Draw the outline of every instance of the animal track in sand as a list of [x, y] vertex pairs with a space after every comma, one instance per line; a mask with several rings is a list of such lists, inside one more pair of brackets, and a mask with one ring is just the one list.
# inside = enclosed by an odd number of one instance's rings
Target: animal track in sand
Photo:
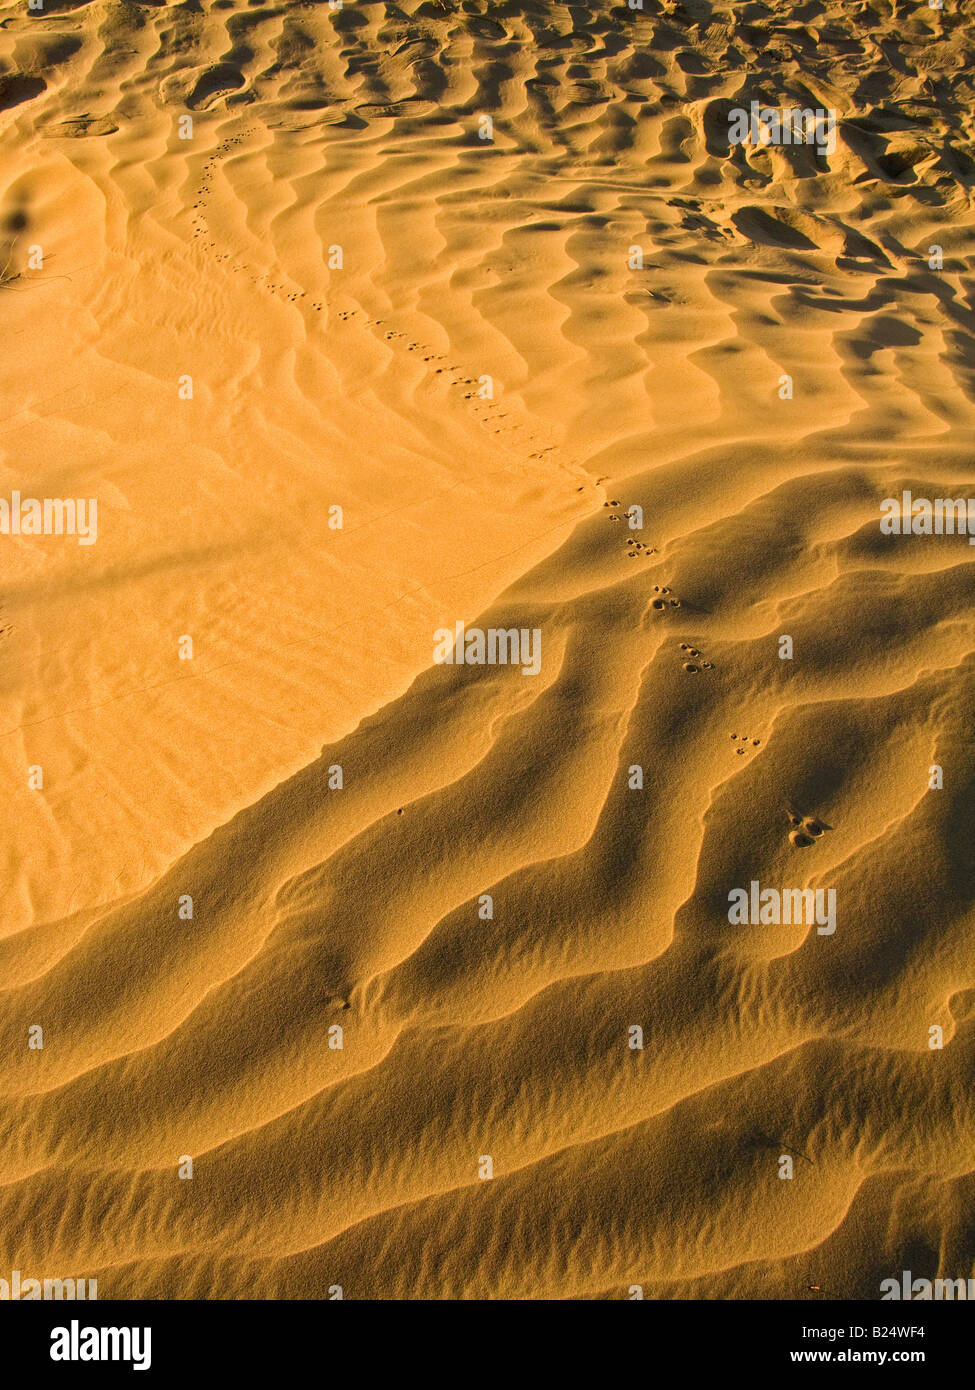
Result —
[[788, 818], [791, 828], [789, 835], [790, 842], [796, 847], [803, 848], [811, 846], [815, 841], [823, 836], [827, 830], [832, 828], [818, 818], [813, 816], [802, 817], [790, 809], [788, 813]]
[[702, 659], [703, 655], [702, 651], [686, 643], [680, 643], [680, 650], [686, 654], [687, 659], [683, 664], [683, 668], [686, 672], [694, 674], [713, 669], [713, 663]]
[[749, 747], [759, 747], [762, 739], [756, 738], [752, 738], [748, 735], [742, 735], [732, 732], [729, 737], [739, 745], [735, 750], [736, 754], [740, 756], [744, 755], [749, 751]]
[[[506, 448], [537, 461], [552, 454], [548, 461], [567, 472], [578, 473], [578, 460], [560, 458], [560, 449], [547, 438], [548, 428], [539, 420], [522, 411], [516, 418], [511, 408], [501, 409], [499, 401], [482, 394], [486, 378], [470, 375], [458, 364], [450, 364], [447, 357], [432, 346], [387, 325], [387, 321], [371, 318], [363, 309], [349, 309], [336, 313], [336, 322], [380, 332], [380, 337], [386, 345], [427, 364], [430, 381], [456, 389], [470, 388], [462, 392], [464, 401], [472, 403], [471, 412], [481, 427], [498, 436]], [[206, 215], [213, 174], [223, 157], [256, 131], [257, 127], [250, 127], [220, 141], [206, 160], [193, 205], [193, 236], [218, 264], [235, 273], [246, 272], [253, 283], [282, 302], [300, 308], [300, 300], [309, 300], [308, 307], [316, 313], [327, 312], [326, 296], [309, 299], [309, 292], [294, 283], [283, 283], [276, 278], [280, 271], [261, 273], [234, 251], [218, 247]]]
[[682, 606], [682, 602], [679, 598], [671, 597], [671, 590], [669, 586], [653, 585], [653, 592], [661, 596], [650, 601], [650, 606], [652, 610], [659, 612], [663, 611], [670, 607], [678, 608]]
[[649, 557], [650, 555], [658, 553], [657, 548], [647, 546], [633, 538], [627, 538], [626, 545], [631, 548], [626, 551], [627, 558], [632, 558]]
[[[627, 548], [623, 553], [627, 558], [645, 558], [658, 552], [656, 547], [649, 547], [632, 536], [628, 536], [625, 543]], [[630, 514], [630, 508], [622, 512], [609, 512], [608, 520], [615, 523], [622, 520], [626, 520]], [[620, 507], [621, 503], [618, 499], [603, 501], [603, 508]]]

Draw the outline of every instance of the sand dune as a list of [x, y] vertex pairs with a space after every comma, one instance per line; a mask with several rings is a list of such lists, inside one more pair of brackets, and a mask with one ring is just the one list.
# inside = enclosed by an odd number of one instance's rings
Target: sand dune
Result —
[[[101, 1298], [627, 1298], [875, 1298], [891, 1273], [974, 1274], [973, 559], [966, 536], [883, 533], [883, 499], [975, 496], [971, 270], [975, 21], [962, 5], [643, 1], [643, 8], [364, 0], [278, 5], [44, 0], [43, 12], [0, 4], [0, 301], [4, 330], [0, 497], [97, 498], [97, 538], [0, 534], [0, 759], [4, 812], [0, 1001], [0, 1264], [36, 1274], [97, 1276]], [[731, 143], [728, 121], [751, 102], [835, 111], [835, 149]], [[751, 883], [836, 894], [836, 928], [729, 921], [729, 891]], [[541, 633], [541, 666], [437, 664], [433, 634], [456, 625]]]

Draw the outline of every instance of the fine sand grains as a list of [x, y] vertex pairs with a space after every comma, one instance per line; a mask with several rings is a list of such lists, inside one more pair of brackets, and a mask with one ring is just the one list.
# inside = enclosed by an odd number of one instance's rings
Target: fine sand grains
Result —
[[[902, 1269], [971, 1275], [975, 1056], [972, 560], [966, 537], [882, 534], [883, 498], [975, 496], [971, 297], [973, 20], [965, 8], [840, 3], [585, 5], [359, 0], [341, 6], [205, 0], [197, 7], [47, 0], [42, 15], [0, 4], [0, 317], [4, 337], [0, 497], [98, 498], [98, 539], [0, 534], [0, 761], [4, 853], [0, 963], [0, 1266], [96, 1278], [103, 1297], [592, 1298], [877, 1297], [880, 1280]], [[730, 145], [729, 113], [753, 100], [836, 111], [835, 150]], [[836, 930], [728, 921], [728, 892], [750, 886], [836, 891]], [[542, 666], [434, 663], [434, 632], [540, 630]]]

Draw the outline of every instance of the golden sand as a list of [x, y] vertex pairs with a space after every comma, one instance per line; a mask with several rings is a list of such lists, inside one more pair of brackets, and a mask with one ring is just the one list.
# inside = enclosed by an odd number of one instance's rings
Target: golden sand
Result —
[[[4, 887], [0, 928], [0, 1271], [97, 1277], [100, 1297], [591, 1298], [872, 1298], [902, 1268], [968, 1278], [975, 1262], [975, 1019], [972, 584], [974, 553], [963, 536], [882, 533], [883, 499], [975, 496], [971, 280], [975, 23], [967, 4], [644, 0], [643, 6], [439, 0], [167, 4], [8, 0], [0, 6], [1, 497], [97, 499], [97, 537], [0, 534], [0, 769]], [[729, 112], [754, 100], [835, 112], [835, 148], [728, 143]], [[434, 632], [456, 626], [541, 633], [541, 668], [434, 661]], [[835, 893], [836, 926], [729, 921], [729, 892], [755, 884]]]

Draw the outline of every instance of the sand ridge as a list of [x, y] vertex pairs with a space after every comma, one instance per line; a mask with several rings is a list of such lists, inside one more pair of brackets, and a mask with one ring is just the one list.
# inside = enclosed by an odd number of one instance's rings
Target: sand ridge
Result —
[[[887, 3], [497, 5], [440, 3], [123, 5], [46, 0], [42, 16], [0, 5], [0, 258], [6, 338], [0, 491], [99, 498], [99, 540], [89, 550], [61, 537], [2, 537], [0, 765], [7, 804], [0, 976], [2, 1220], [9, 1267], [94, 1274], [104, 1297], [495, 1298], [707, 1297], [876, 1297], [880, 1279], [906, 1267], [966, 1278], [975, 1266], [971, 1230], [975, 977], [972, 947], [972, 556], [964, 537], [881, 534], [882, 498], [966, 496], [972, 487], [972, 15]], [[730, 146], [728, 112], [755, 99], [836, 109], [835, 151]], [[838, 931], [729, 923], [728, 889], [754, 881], [837, 892]], [[433, 631], [456, 623], [542, 631], [542, 671], [432, 663]]]

